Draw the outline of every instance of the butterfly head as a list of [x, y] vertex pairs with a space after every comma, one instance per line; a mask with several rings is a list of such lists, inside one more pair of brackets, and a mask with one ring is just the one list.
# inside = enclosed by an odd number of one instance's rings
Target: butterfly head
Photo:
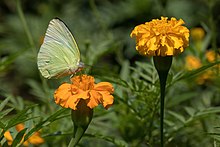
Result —
[[85, 64], [83, 62], [79, 62], [78, 67], [74, 72], [75, 72], [75, 73], [80, 71], [83, 70], [84, 66], [85, 68]]

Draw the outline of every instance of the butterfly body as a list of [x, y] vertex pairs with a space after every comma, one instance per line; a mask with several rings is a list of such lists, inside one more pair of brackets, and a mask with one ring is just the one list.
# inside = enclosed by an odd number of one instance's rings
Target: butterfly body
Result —
[[37, 60], [38, 68], [41, 72], [42, 76], [48, 79], [53, 78], [58, 78], [76, 73], [82, 69], [84, 65], [80, 60], [80, 53], [78, 47], [74, 38], [69, 30], [63, 22], [59, 19], [55, 18], [56, 19], [51, 20], [47, 29], [43, 44], [41, 45], [40, 50], [38, 54]]

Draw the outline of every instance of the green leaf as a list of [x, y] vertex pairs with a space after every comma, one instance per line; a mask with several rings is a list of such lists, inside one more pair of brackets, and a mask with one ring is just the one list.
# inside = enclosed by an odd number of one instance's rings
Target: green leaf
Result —
[[4, 101], [1, 102], [0, 107], [0, 111], [4, 110], [3, 109], [7, 104], [10, 98], [11, 97], [7, 97]]
[[0, 121], [0, 128], [3, 129], [4, 129], [5, 125]]
[[118, 139], [114, 138], [116, 137], [104, 136], [100, 134], [87, 134], [86, 132], [85, 137], [92, 137], [102, 139], [106, 141], [110, 142], [116, 145], [117, 146], [122, 147], [126, 147], [129, 145], [127, 143], [122, 140]]
[[186, 119], [185, 121], [185, 118], [181, 115], [172, 111], [168, 111], [169, 114], [173, 116], [179, 120], [183, 123], [185, 123]]
[[130, 62], [128, 60], [124, 60], [122, 64], [122, 68], [120, 74], [120, 78], [124, 80], [128, 80], [130, 72], [129, 69]]
[[192, 116], [195, 114], [196, 110], [190, 107], [186, 107], [184, 108], [189, 115]]
[[220, 113], [220, 107], [211, 107], [209, 108], [208, 108], [203, 111], [198, 112], [196, 116], [202, 116], [210, 114]]
[[31, 106], [30, 106], [21, 111], [11, 119], [9, 121], [6, 126], [6, 130], [14, 126], [15, 126], [15, 125], [28, 120], [32, 118], [28, 117], [28, 115], [32, 112], [28, 112], [30, 109], [38, 105], [33, 105]]
[[63, 108], [57, 111], [53, 114], [51, 115], [46, 119], [44, 121], [40, 122], [34, 127], [25, 135], [24, 140], [25, 141], [35, 132], [39, 131], [43, 126], [47, 125], [56, 120], [59, 118], [63, 118], [58, 116], [61, 116], [59, 115], [66, 114], [64, 113], [70, 109], [65, 109]]
[[170, 101], [167, 101], [166, 107], [172, 107], [177, 105], [188, 100], [193, 98], [198, 95], [196, 92], [188, 92], [186, 93], [182, 93], [182, 94], [177, 96], [174, 98], [170, 99]]
[[194, 115], [188, 119], [186, 123], [189, 123], [196, 120], [206, 116], [208, 116], [212, 114], [220, 113], [220, 107], [211, 107], [209, 108], [208, 108], [202, 111], [196, 112], [195, 115]]
[[108, 77], [106, 76], [96, 75], [96, 77], [101, 79], [104, 80], [109, 81], [109, 82], [117, 84], [127, 88], [128, 87], [129, 87], [128, 83], [124, 80], [121, 79], [117, 76]]
[[21, 130], [16, 136], [14, 140], [13, 139], [12, 147], [16, 147], [22, 140], [25, 133], [27, 129], [26, 127], [25, 129]]
[[1, 112], [0, 113], [0, 119], [1, 119], [13, 110], [14, 110], [14, 108], [10, 108], [5, 110]]
[[0, 58], [0, 73], [6, 70], [9, 66], [9, 65], [13, 63], [15, 59], [24, 53], [27, 49], [22, 49], [24, 50], [21, 50], [15, 53], [3, 58]]

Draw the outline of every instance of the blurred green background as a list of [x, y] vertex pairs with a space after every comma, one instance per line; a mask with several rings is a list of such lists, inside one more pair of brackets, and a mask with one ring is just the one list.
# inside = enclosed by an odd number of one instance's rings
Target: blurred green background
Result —
[[[181, 18], [189, 29], [200, 28], [204, 31], [204, 35], [199, 41], [191, 37], [189, 46], [182, 55], [175, 57], [167, 82], [168, 85], [165, 110], [165, 134], [166, 146], [173, 147], [195, 147], [203, 146], [210, 147], [219, 145], [220, 138], [219, 134], [220, 120], [219, 116], [220, 108], [220, 88], [219, 67], [209, 62], [205, 56], [206, 52], [211, 50], [215, 52], [215, 63], [218, 59], [218, 49], [220, 45], [220, 0], [214, 0], [100, 0], [40, 0], [36, 1], [30, 0], [0, 0], [0, 100], [4, 101], [7, 97], [7, 102], [1, 110], [14, 109], [2, 117], [2, 123], [6, 125], [11, 118], [27, 106], [34, 104], [39, 104], [31, 109], [31, 113], [27, 113], [28, 120], [20, 120], [28, 126], [33, 126], [44, 120], [61, 107], [55, 105], [53, 98], [53, 92], [63, 82], [68, 82], [68, 78], [57, 80], [46, 80], [42, 78], [37, 68], [36, 57], [50, 20], [57, 17], [64, 21], [74, 35], [80, 49], [82, 61], [87, 65], [85, 72], [95, 77], [97, 81], [109, 81], [113, 83], [115, 88], [115, 99], [114, 106], [106, 111], [101, 106], [95, 109], [95, 114], [91, 124], [79, 146], [132, 146], [155, 147], [159, 146], [159, 81], [151, 58], [140, 56], [135, 49], [135, 40], [130, 38], [130, 33], [135, 26], [162, 16]], [[65, 111], [56, 121], [42, 125], [41, 133], [46, 142], [40, 146], [67, 146], [71, 135], [72, 123], [69, 116], [69, 111]], [[191, 55], [200, 60], [201, 64], [199, 68], [192, 71], [185, 69], [187, 55]], [[209, 70], [213, 70], [214, 74], [204, 79], [204, 74]], [[199, 78], [203, 78], [203, 82], [197, 82]]]

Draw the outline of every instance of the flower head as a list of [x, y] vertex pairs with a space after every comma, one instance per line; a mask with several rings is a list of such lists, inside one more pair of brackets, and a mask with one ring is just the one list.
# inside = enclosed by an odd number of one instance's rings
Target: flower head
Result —
[[[220, 59], [220, 55], [213, 50], [208, 50], [205, 54], [206, 57], [209, 62], [211, 63], [218, 59]], [[220, 50], [219, 49], [219, 51], [220, 51]]]
[[184, 47], [185, 48], [188, 46], [189, 38], [189, 31], [185, 26], [181, 26], [185, 23], [182, 19], [178, 20], [177, 19], [172, 17], [169, 21], [167, 17], [161, 17], [161, 20], [157, 19], [153, 19], [151, 22], [147, 22], [144, 24], [139, 25], [135, 27], [133, 31], [131, 32], [130, 36], [136, 38], [136, 49], [141, 55], [152, 56], [171, 56], [176, 55], [184, 51]]
[[[185, 66], [187, 70], [192, 71], [190, 70], [195, 70], [201, 67], [202, 67], [202, 63], [200, 59], [199, 58], [192, 55], [188, 55], [187, 57], [186, 55], [185, 61], [186, 59], [186, 63]], [[196, 82], [200, 85], [202, 85], [210, 81], [214, 78], [214, 74], [212, 70], [207, 70], [202, 73], [198, 75], [200, 76], [196, 77]]]
[[[23, 146], [29, 146], [29, 143], [33, 145], [39, 145], [43, 143], [44, 143], [44, 139], [41, 137], [39, 132], [35, 132], [35, 133], [24, 142], [23, 141]], [[8, 143], [8, 145], [12, 145], [13, 139], [9, 131], [6, 131], [4, 134], [4, 136], [6, 139]], [[17, 124], [19, 125], [15, 125], [17, 126], [15, 127], [18, 132], [22, 131], [24, 128], [24, 124]], [[24, 139], [24, 136], [23, 137]]]
[[202, 64], [199, 58], [196, 57], [192, 55], [188, 55], [188, 57], [187, 55], [185, 59], [186, 61], [186, 65], [185, 66], [187, 70], [194, 70], [199, 68], [203, 65]]
[[62, 84], [55, 92], [54, 94], [55, 102], [63, 107], [68, 108], [72, 108], [70, 109], [76, 110], [80, 100], [85, 100], [86, 103], [88, 107], [92, 109], [100, 104], [102, 104], [106, 109], [110, 107], [113, 103], [114, 98], [111, 94], [114, 92], [114, 88], [113, 88], [112, 84], [111, 84], [107, 82], [101, 82], [97, 84], [95, 84], [95, 82], [94, 77], [85, 75], [79, 75], [81, 76], [76, 76], [71, 79], [72, 83], [73, 84], [66, 83]]
[[196, 28], [192, 28], [190, 32], [191, 36], [194, 41], [199, 41], [203, 40], [204, 36], [205, 36], [205, 32], [203, 28], [197, 27]]

